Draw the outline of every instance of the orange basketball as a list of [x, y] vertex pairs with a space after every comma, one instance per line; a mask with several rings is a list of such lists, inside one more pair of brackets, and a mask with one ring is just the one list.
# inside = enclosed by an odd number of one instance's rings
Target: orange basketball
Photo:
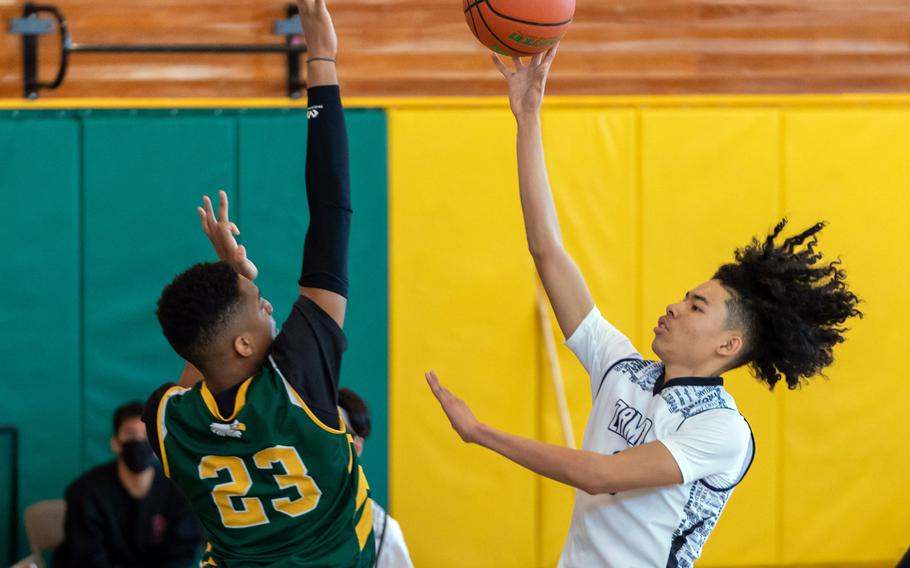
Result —
[[574, 16], [575, 0], [463, 0], [464, 14], [469, 27], [479, 41], [494, 52], [510, 56], [530, 56], [546, 50], [558, 43], [564, 35]]

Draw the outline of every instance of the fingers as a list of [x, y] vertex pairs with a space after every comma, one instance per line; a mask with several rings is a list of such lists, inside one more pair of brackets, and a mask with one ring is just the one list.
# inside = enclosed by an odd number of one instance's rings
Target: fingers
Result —
[[531, 60], [531, 66], [536, 66], [540, 65], [541, 61], [542, 61], [544, 56], [544, 52], [542, 52], [534, 55]]
[[439, 400], [439, 402], [443, 405], [444, 409], [454, 396], [440, 382], [437, 375], [434, 371], [430, 371], [424, 374], [434, 396]]
[[225, 222], [229, 220], [228, 207], [228, 200], [226, 192], [223, 190], [219, 190], [219, 222]]
[[229, 225], [229, 229], [231, 233], [235, 236], [239, 235], [240, 233], [239, 229], [235, 223], [231, 222]]
[[201, 221], [203, 232], [208, 236], [210, 232], [208, 224], [207, 215], [205, 211], [201, 206], [196, 209]]
[[247, 253], [246, 249], [244, 245], [239, 245], [235, 251], [236, 261], [241, 263], [247, 259]]
[[521, 60], [520, 57], [514, 56], [512, 56], [512, 60], [514, 65], [515, 65], [516, 71], [523, 69], [525, 66]]
[[495, 53], [491, 53], [490, 56], [491, 59], [501, 74], [507, 79], [513, 74]]
[[437, 398], [441, 400], [442, 387], [434, 371], [430, 371], [425, 373], [425, 377], [433, 393]]
[[206, 215], [208, 224], [211, 230], [216, 224], [216, 221], [211, 201], [207, 195], [203, 197], [204, 204], [204, 208]]
[[543, 60], [543, 64], [547, 66], [551, 65], [555, 58], [557, 54], [559, 43], [546, 51]]

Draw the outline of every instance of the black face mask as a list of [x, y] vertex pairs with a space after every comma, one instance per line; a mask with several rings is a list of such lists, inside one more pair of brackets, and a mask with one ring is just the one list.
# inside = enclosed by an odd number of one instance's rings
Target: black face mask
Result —
[[134, 473], [140, 473], [144, 471], [152, 465], [153, 452], [148, 442], [143, 440], [126, 441], [122, 445], [122, 451], [120, 457], [126, 466]]

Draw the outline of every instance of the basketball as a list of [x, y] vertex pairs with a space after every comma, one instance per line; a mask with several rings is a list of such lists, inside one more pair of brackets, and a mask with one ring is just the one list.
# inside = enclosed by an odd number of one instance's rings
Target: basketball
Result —
[[559, 42], [566, 32], [574, 16], [575, 0], [464, 0], [463, 9], [468, 26], [481, 43], [496, 53], [509, 56], [529, 56], [545, 51]]

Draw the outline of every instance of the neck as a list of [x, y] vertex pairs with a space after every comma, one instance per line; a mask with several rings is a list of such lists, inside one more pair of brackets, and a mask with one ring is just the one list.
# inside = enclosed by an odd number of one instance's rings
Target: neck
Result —
[[213, 394], [218, 394], [242, 382], [257, 373], [262, 366], [262, 362], [252, 363], [245, 359], [244, 360], [234, 361], [226, 365], [208, 365], [201, 371], [207, 387]]
[[143, 471], [138, 473], [132, 472], [121, 460], [117, 460], [117, 472], [119, 480], [128, 493], [135, 498], [144, 498], [149, 492], [153, 483], [155, 474], [154, 467], [149, 467]]
[[715, 362], [710, 362], [697, 366], [683, 365], [671, 363], [665, 363], [664, 384], [668, 383], [673, 380], [684, 377], [713, 377], [720, 376], [723, 371], [723, 367], [719, 364]]

